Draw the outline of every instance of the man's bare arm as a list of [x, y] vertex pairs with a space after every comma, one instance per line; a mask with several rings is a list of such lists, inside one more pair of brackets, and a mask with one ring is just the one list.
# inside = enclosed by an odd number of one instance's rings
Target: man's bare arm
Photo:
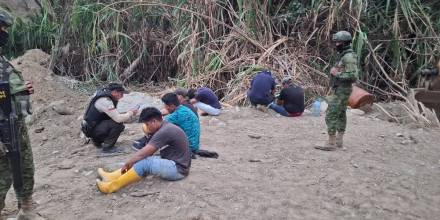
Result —
[[150, 144], [147, 144], [147, 145], [135, 153], [124, 165], [121, 170], [122, 170], [122, 173], [124, 173], [130, 169], [135, 163], [145, 158], [154, 154], [157, 150], [158, 149], [154, 146]]

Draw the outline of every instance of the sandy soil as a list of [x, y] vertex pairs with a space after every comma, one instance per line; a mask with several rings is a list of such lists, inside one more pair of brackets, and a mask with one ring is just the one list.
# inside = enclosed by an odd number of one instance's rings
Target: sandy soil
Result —
[[[29, 130], [32, 139], [36, 171], [35, 198], [38, 212], [48, 219], [189, 219], [197, 220], [224, 219], [437, 219], [440, 214], [440, 171], [439, 130], [415, 129], [366, 116], [349, 114], [346, 142], [347, 151], [325, 152], [314, 150], [313, 146], [326, 139], [324, 118], [307, 116], [287, 119], [271, 114], [265, 114], [249, 108], [229, 108], [218, 118], [202, 117], [202, 148], [217, 151], [221, 156], [217, 159], [196, 158], [193, 162], [190, 175], [182, 181], [167, 182], [154, 177], [148, 177], [136, 184], [111, 195], [100, 194], [95, 185], [97, 167], [116, 168], [129, 156], [99, 157], [99, 152], [91, 145], [84, 145], [79, 135], [79, 124], [78, 117], [82, 115], [88, 96], [70, 90], [58, 79], [52, 76], [41, 64], [46, 63], [47, 56], [38, 51], [31, 51], [15, 61], [16, 67], [24, 72], [25, 78], [34, 80], [36, 93], [33, 97], [35, 115]], [[133, 139], [141, 136], [139, 124], [129, 124], [118, 144], [128, 147]], [[5, 214], [12, 215], [17, 212], [12, 191], [8, 196]]]

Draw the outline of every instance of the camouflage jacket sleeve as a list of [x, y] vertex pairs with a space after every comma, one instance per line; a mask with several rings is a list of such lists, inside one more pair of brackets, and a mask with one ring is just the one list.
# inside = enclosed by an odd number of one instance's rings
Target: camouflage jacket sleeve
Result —
[[9, 84], [10, 82], [11, 94], [13, 94], [14, 95], [20, 92], [26, 91], [27, 89], [25, 85], [25, 82], [22, 76], [21, 72], [15, 69], [12, 69], [12, 72], [10, 73]]
[[356, 54], [352, 53], [346, 53], [341, 59], [341, 60], [338, 65], [338, 68], [340, 68], [341, 72], [335, 76], [337, 80], [344, 81], [350, 81], [354, 82], [358, 79], [359, 75], [359, 72], [357, 58]]
[[2, 74], [9, 74], [9, 81], [11, 90], [11, 94], [14, 95], [20, 92], [25, 91], [27, 90], [25, 84], [25, 82], [22, 76], [21, 72], [20, 72], [13, 67], [4, 57], [0, 57], [0, 71], [2, 71]]
[[17, 114], [20, 119], [27, 115], [27, 113], [30, 113], [31, 105], [30, 107], [29, 97], [28, 93], [21, 93], [27, 90], [22, 74], [11, 65], [4, 57], [0, 57], [0, 67], [1, 74], [9, 74], [9, 84], [11, 92], [12, 98], [12, 104], [15, 108]]

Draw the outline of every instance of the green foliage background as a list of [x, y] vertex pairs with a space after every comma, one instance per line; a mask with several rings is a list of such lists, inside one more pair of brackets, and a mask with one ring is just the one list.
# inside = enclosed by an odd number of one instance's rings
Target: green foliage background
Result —
[[120, 80], [126, 83], [144, 83], [168, 81], [180, 86], [211, 86], [227, 101], [234, 104], [243, 102], [251, 76], [262, 68], [272, 70], [279, 79], [290, 74], [313, 95], [323, 95], [327, 93], [327, 73], [335, 56], [329, 40], [336, 30], [347, 30], [355, 35], [353, 45], [358, 54], [363, 72], [360, 84], [381, 98], [391, 98], [395, 93], [404, 94], [408, 88], [418, 85], [418, 76], [414, 74], [418, 68], [432, 66], [440, 57], [439, 49], [440, 11], [440, 2], [416, 0], [294, 0], [289, 1], [275, 0], [167, 0], [145, 1], [86, 0], [54, 1], [42, 0], [43, 11], [26, 23], [18, 17], [11, 33], [11, 46], [7, 50], [10, 56], [17, 56], [31, 48], [39, 48], [52, 53], [54, 62], [52, 67], [57, 74], [66, 75], [87, 81]]

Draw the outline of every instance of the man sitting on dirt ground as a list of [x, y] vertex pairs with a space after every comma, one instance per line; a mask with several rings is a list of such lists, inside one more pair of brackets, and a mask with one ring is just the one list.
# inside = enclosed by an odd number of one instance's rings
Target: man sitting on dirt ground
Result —
[[188, 98], [190, 99], [190, 103], [192, 104], [203, 112], [202, 114], [203, 116], [208, 115], [218, 116], [221, 112], [221, 105], [218, 98], [215, 94], [211, 89], [204, 87], [200, 88], [196, 90], [191, 88], [188, 92]]
[[189, 108], [195, 113], [198, 118], [198, 114], [197, 109], [194, 105], [191, 104], [189, 99], [188, 98], [188, 90], [183, 88], [177, 88], [175, 91], [176, 94], [179, 100], [180, 104]]
[[[175, 92], [181, 105], [187, 107], [192, 110], [197, 117], [198, 117], [198, 115], [197, 108], [189, 102], [189, 99], [187, 98], [188, 90], [183, 88], [179, 88], [175, 90]], [[148, 135], [144, 135], [143, 137], [134, 141], [133, 142], [132, 148], [135, 150], [138, 150], [145, 146], [145, 145], [150, 137]], [[162, 109], [161, 110], [162, 115], [166, 115], [170, 114], [166, 108]]]
[[[115, 192], [124, 187], [132, 183], [139, 181], [143, 176], [150, 175], [156, 175], [163, 179], [173, 181], [179, 180], [185, 178], [189, 173], [191, 163], [190, 152], [188, 145], [188, 140], [182, 129], [171, 123], [163, 120], [161, 112], [157, 109], [153, 107], [143, 109], [140, 115], [139, 122], [143, 123], [144, 131], [152, 135], [147, 145], [137, 152], [126, 162], [122, 168], [112, 172], [106, 172], [99, 168], [98, 173], [102, 180], [97, 180], [97, 186], [100, 191], [107, 194]], [[160, 150], [160, 156], [151, 156], [158, 150]]]
[[296, 117], [301, 116], [304, 110], [304, 90], [299, 86], [293, 84], [291, 77], [287, 77], [283, 79], [282, 85], [283, 87], [277, 100], [277, 104], [273, 103], [269, 104], [269, 107], [278, 113], [283, 116], [290, 117]]
[[[161, 99], [164, 104], [164, 108], [169, 114], [164, 117], [166, 121], [170, 122], [180, 127], [185, 133], [189, 141], [189, 147], [192, 152], [196, 152], [199, 150], [200, 136], [200, 125], [199, 120], [195, 113], [185, 106], [181, 105], [176, 94], [174, 93], [166, 93]], [[140, 143], [132, 146], [137, 150], [143, 148], [148, 140], [148, 136], [144, 136], [144, 139], [139, 140]]]
[[123, 96], [126, 91], [122, 85], [117, 83], [110, 83], [107, 87], [101, 90], [97, 91], [95, 95], [90, 102], [85, 114], [82, 126], [82, 130], [86, 136], [91, 138], [95, 146], [102, 149], [102, 153], [111, 153], [120, 152], [121, 150], [114, 146], [125, 127], [123, 123], [128, 121], [137, 114], [138, 109], [132, 109], [127, 112], [122, 114], [117, 111], [116, 107], [118, 102]]
[[276, 85], [275, 80], [272, 75], [270, 71], [265, 70], [260, 72], [254, 76], [251, 82], [251, 87], [248, 91], [247, 96], [253, 106], [257, 107], [261, 111], [266, 112], [269, 104], [273, 102], [274, 98], [274, 94]]
[[[195, 155], [211, 158], [218, 158], [218, 154], [213, 151], [204, 150], [200, 149], [200, 124], [199, 119], [196, 112], [192, 111], [181, 103], [176, 93], [166, 93], [162, 98], [164, 105], [164, 110], [169, 114], [165, 116], [165, 120], [174, 124], [180, 127], [185, 133], [189, 141], [189, 147], [191, 151], [191, 158], [196, 159]], [[147, 133], [143, 139], [138, 140], [139, 143], [136, 146], [134, 143], [133, 147], [136, 150], [143, 148], [151, 136]], [[161, 111], [162, 114], [165, 111]]]

